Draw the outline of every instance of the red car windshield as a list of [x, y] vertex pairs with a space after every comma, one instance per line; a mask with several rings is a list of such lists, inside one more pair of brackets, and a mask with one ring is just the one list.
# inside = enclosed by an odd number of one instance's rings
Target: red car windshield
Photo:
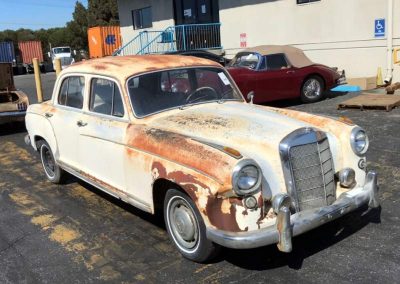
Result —
[[224, 70], [219, 68], [205, 68], [190, 68], [169, 70], [150, 73], [128, 79], [128, 89], [133, 108], [136, 116], [141, 117], [175, 108], [180, 108], [191, 105], [208, 103], [213, 102], [222, 102], [228, 100], [244, 101], [240, 93]]
[[255, 69], [258, 65], [261, 59], [260, 55], [256, 53], [247, 52], [243, 52], [236, 55], [234, 59], [230, 62], [230, 67], [243, 67], [253, 69]]

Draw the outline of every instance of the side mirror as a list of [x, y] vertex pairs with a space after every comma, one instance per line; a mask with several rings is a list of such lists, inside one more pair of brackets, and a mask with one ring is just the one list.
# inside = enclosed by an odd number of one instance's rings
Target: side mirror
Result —
[[255, 95], [255, 92], [254, 91], [250, 91], [247, 96], [247, 100], [252, 104], [253, 104], [253, 100]]

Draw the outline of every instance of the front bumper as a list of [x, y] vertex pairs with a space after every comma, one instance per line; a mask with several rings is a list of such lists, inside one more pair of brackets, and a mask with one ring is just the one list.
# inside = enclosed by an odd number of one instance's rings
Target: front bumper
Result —
[[207, 237], [212, 241], [225, 247], [240, 249], [246, 249], [259, 247], [277, 243], [279, 251], [290, 252], [292, 249], [292, 237], [302, 234], [313, 229], [338, 218], [368, 203], [371, 208], [379, 207], [377, 196], [378, 189], [376, 172], [371, 171], [367, 173], [365, 185], [344, 193], [331, 205], [310, 210], [303, 211], [290, 215], [289, 208], [282, 206], [277, 215], [276, 224], [259, 230], [248, 232], [231, 232], [223, 231], [212, 228], [207, 228]]
[[345, 71], [342, 71], [342, 72], [340, 76], [336, 81], [337, 86], [338, 85], [342, 85], [347, 84], [346, 75], [345, 76]]

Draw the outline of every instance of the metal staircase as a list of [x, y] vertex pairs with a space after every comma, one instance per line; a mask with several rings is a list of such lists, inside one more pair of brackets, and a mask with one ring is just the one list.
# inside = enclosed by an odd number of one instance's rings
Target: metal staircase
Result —
[[140, 32], [137, 36], [130, 41], [115, 52], [112, 56], [129, 55], [158, 54], [169, 53], [179, 51], [196, 50], [217, 49], [221, 49], [220, 30], [221, 23], [214, 23], [210, 24], [202, 24], [186, 25], [172, 26], [162, 31], [149, 30]]

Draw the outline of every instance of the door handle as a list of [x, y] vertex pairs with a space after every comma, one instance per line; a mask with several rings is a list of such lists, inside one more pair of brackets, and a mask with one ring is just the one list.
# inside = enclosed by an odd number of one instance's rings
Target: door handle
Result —
[[83, 127], [87, 126], [87, 123], [84, 122], [80, 120], [78, 121], [77, 122], [77, 126], [79, 127]]
[[45, 117], [48, 118], [50, 118], [54, 115], [50, 113], [49, 113], [45, 113]]
[[288, 71], [285, 73], [290, 74], [294, 74], [296, 72], [294, 71]]

